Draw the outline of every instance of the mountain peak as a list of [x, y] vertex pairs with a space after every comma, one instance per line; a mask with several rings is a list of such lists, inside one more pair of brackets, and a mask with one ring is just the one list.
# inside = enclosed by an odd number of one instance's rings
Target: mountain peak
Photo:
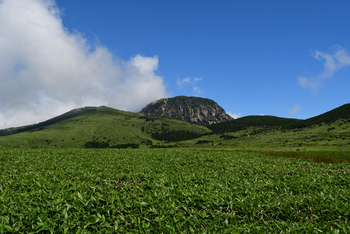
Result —
[[177, 97], [161, 99], [151, 103], [141, 110], [141, 113], [145, 114], [145, 116], [156, 117], [165, 117], [167, 118], [181, 120], [202, 125], [214, 124], [234, 119], [224, 111], [225, 110], [214, 101], [210, 99], [196, 97], [178, 96]]

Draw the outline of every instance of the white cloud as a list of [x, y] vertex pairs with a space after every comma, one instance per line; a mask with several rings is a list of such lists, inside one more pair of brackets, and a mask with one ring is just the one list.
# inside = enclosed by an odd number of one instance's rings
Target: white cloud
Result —
[[155, 75], [159, 61], [157, 56], [147, 57], [136, 55], [128, 61], [118, 60], [106, 47], [100, 46], [92, 47], [79, 33], [70, 33], [63, 25], [60, 16], [60, 11], [53, 0], [0, 0], [0, 116], [0, 128], [16, 126], [42, 121], [77, 107], [97, 105], [105, 105], [124, 110], [137, 111], [150, 102], [168, 96], [162, 77]]
[[296, 104], [293, 108], [294, 109], [289, 110], [289, 114], [293, 115], [294, 114], [295, 114], [301, 110], [301, 105], [300, 104]]
[[187, 77], [181, 80], [180, 77], [177, 81], [177, 84], [180, 88], [186, 85], [193, 85], [200, 81], [202, 81], [203, 77], [198, 78], [196, 77], [193, 78]]
[[182, 79], [179, 79], [177, 81], [177, 85], [181, 87], [182, 85], [186, 85], [191, 83], [191, 78], [187, 77], [181, 80]]
[[205, 92], [198, 87], [197, 86], [193, 86], [193, 93], [195, 96], [199, 96]]
[[322, 85], [324, 80], [331, 78], [340, 69], [348, 67], [350, 64], [350, 57], [347, 52], [344, 48], [338, 46], [333, 54], [325, 53], [326, 52], [316, 51], [313, 55], [314, 58], [318, 60], [322, 60], [321, 59], [325, 60], [324, 65], [324, 69], [323, 73], [315, 77], [302, 77], [302, 76], [297, 78], [298, 82], [299, 85], [304, 88], [310, 88], [315, 92], [317, 92], [317, 89]]
[[192, 87], [192, 91], [193, 95], [198, 96], [204, 93], [204, 91], [199, 88], [196, 84], [204, 79], [202, 78], [204, 77], [197, 78], [199, 77], [189, 78], [191, 77], [187, 77], [181, 80], [182, 79], [179, 79], [177, 80], [177, 84], [179, 89], [183, 89], [186, 87], [184, 86], [190, 85]]
[[241, 113], [236, 113], [232, 114], [231, 112], [227, 112], [227, 114], [231, 116], [232, 118], [236, 119], [241, 117]]

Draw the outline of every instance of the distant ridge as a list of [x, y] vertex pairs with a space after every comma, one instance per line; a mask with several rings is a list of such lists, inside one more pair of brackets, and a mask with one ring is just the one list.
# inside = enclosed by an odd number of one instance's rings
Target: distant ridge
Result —
[[340, 119], [350, 119], [350, 103], [349, 103], [336, 108], [323, 114], [310, 118], [305, 121], [306, 122], [309, 124], [317, 124], [322, 122], [327, 123], [335, 122], [336, 121]]
[[304, 120], [298, 119], [284, 118], [273, 116], [250, 116], [234, 119], [226, 113], [223, 108], [218, 105], [215, 101], [205, 98], [178, 96], [178, 97], [162, 99], [151, 103], [141, 110], [141, 114], [121, 111], [116, 109], [103, 106], [97, 107], [86, 107], [74, 109], [63, 114], [45, 121], [36, 124], [18, 127], [4, 129], [0, 130], [0, 136], [6, 136], [24, 132], [31, 132], [41, 130], [44, 128], [55, 124], [81, 115], [97, 113], [112, 115], [119, 115], [123, 113], [127, 115], [131, 114], [145, 116], [145, 118], [156, 117], [160, 117], [178, 120], [185, 121], [205, 126], [215, 133], [230, 132], [235, 132], [250, 127], [259, 127], [264, 128], [271, 127], [285, 129], [290, 129], [303, 128], [324, 123], [329, 124], [340, 119], [350, 120], [350, 103], [341, 106], [317, 116]]
[[336, 121], [340, 119], [350, 119], [350, 104], [346, 104], [325, 113], [305, 120], [285, 118], [278, 117], [272, 116], [248, 116], [233, 120], [222, 123], [215, 124], [207, 127], [214, 132], [233, 132], [238, 131], [244, 129], [248, 127], [279, 127], [283, 129], [289, 129], [302, 128], [309, 127], [313, 125], [324, 123], [328, 124]]
[[210, 99], [196, 97], [178, 96], [177, 97], [161, 99], [157, 101], [151, 103], [141, 110], [144, 115], [150, 117], [163, 117], [172, 119], [181, 120], [202, 125], [209, 125], [223, 122], [234, 119], [226, 113], [225, 110], [214, 101]]
[[208, 126], [208, 128], [214, 132], [218, 133], [223, 132], [233, 132], [241, 130], [250, 127], [263, 127], [261, 128], [270, 127], [277, 127], [284, 126], [290, 124], [296, 124], [301, 123], [299, 122], [303, 120], [286, 118], [265, 115], [263, 116], [248, 116], [232, 120], [225, 122], [212, 125]]
[[340, 119], [350, 119], [350, 104], [345, 104], [332, 110], [317, 116], [309, 118], [305, 120], [301, 120], [298, 122], [290, 123], [283, 126], [282, 127], [286, 129], [300, 128], [309, 127], [313, 125], [324, 123], [327, 124], [334, 122]]

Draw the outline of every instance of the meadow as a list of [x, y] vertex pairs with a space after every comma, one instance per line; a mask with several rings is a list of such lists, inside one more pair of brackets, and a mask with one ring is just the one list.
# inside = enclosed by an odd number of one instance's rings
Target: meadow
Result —
[[350, 163], [335, 164], [317, 163], [295, 158], [270, 156], [252, 152], [236, 152], [193, 149], [0, 149], [0, 233], [129, 233], [241, 233], [245, 232], [260, 233], [350, 233]]

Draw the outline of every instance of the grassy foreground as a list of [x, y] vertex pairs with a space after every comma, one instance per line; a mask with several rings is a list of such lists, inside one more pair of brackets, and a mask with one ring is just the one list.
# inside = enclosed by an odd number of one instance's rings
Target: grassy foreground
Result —
[[104, 233], [109, 232], [130, 233], [214, 233], [250, 232], [257, 233], [275, 232], [292, 233], [350, 233], [350, 164], [321, 164], [293, 158], [268, 156], [257, 153], [250, 153], [155, 149], [151, 150], [83, 149], [44, 149], [38, 150], [0, 149], [0, 233], [34, 233], [42, 231], [54, 233]]

